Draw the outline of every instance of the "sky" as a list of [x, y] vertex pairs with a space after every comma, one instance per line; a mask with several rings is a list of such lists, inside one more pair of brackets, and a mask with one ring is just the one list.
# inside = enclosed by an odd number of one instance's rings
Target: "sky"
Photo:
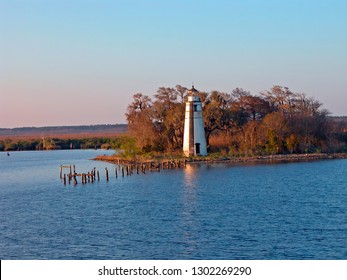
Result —
[[180, 0], [173, 1], [142, 0], [0, 0], [0, 127], [5, 128], [32, 126], [78, 125], [126, 123], [125, 114], [127, 106], [131, 103], [133, 94], [140, 92], [152, 97], [160, 86], [173, 87], [178, 84], [189, 87], [193, 84], [201, 91], [217, 90], [229, 93], [238, 86], [256, 95], [276, 85], [289, 87], [292, 91], [303, 93], [320, 101], [335, 116], [347, 116], [347, 1], [341, 0]]

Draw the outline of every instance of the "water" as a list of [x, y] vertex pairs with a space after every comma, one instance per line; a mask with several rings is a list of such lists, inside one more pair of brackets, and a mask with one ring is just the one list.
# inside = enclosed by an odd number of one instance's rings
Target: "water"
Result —
[[[9, 158], [5, 153], [0, 153], [0, 259], [347, 259], [347, 160], [332, 160], [298, 163], [254, 165], [230, 165], [226, 164], [192, 165], [183, 170], [165, 170], [160, 173], [115, 178], [114, 165], [87, 160], [97, 155], [111, 152], [89, 150], [77, 151], [13, 152]], [[86, 172], [95, 167], [101, 172], [101, 181], [93, 184], [64, 187], [59, 177], [59, 164], [75, 164], [78, 172]], [[103, 170], [106, 166], [110, 171], [110, 181], [106, 182]]]

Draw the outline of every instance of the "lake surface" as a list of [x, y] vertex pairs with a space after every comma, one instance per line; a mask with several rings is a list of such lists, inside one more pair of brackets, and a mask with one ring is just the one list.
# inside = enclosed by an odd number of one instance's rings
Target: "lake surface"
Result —
[[[347, 259], [347, 160], [330, 160], [298, 163], [251, 165], [214, 164], [210, 165], [200, 164], [188, 165], [186, 169], [172, 170], [115, 178], [114, 165], [88, 160], [100, 154], [111, 153], [111, 151], [73, 150], [69, 151], [26, 152], [0, 153], [0, 259]], [[76, 172], [88, 172], [94, 167], [100, 170], [101, 180], [92, 184], [64, 185], [59, 177], [59, 167], [61, 165], [76, 164]], [[110, 171], [110, 181], [105, 181], [104, 170], [106, 166]]]

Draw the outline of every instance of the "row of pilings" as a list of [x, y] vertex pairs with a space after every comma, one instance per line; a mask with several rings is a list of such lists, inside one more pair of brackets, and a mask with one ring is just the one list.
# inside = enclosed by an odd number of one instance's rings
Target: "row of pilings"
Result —
[[[106, 161], [117, 165], [114, 169], [115, 178], [121, 177], [130, 176], [134, 174], [140, 175], [141, 174], [145, 174], [148, 172], [161, 172], [161, 170], [170, 169], [185, 168], [187, 161], [185, 160], [175, 160], [155, 161], [135, 162], [119, 160], [115, 161], [108, 160]], [[71, 184], [78, 185], [79, 181], [83, 185], [100, 181], [101, 177], [105, 178], [108, 182], [110, 178], [109, 170], [106, 166], [103, 173], [105, 175], [101, 176], [99, 171], [95, 167], [91, 170], [87, 172], [81, 173], [76, 172], [76, 165], [60, 165], [60, 178], [64, 185]], [[67, 173], [63, 172], [67, 169]]]

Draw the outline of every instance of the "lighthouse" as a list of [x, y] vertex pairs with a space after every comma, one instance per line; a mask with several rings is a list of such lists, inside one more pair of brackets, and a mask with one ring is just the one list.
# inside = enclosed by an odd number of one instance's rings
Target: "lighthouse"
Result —
[[198, 91], [193, 86], [188, 92], [188, 97], [186, 102], [185, 111], [184, 135], [183, 150], [185, 156], [203, 156], [207, 155], [207, 149], [206, 145], [205, 132], [203, 123], [202, 108], [202, 104], [197, 94]]

